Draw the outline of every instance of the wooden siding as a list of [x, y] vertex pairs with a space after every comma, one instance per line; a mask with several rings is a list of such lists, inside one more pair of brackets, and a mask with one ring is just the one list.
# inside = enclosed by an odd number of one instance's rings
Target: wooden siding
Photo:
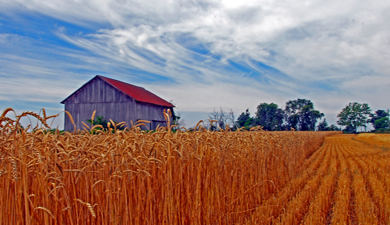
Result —
[[[159, 123], [162, 126], [166, 126], [163, 113], [164, 109], [168, 109], [168, 107], [161, 106], [140, 102], [138, 102], [114, 88], [110, 85], [100, 79], [95, 79], [78, 91], [65, 102], [65, 110], [72, 114], [77, 129], [83, 130], [83, 126], [81, 122], [91, 125], [86, 121], [91, 119], [92, 113], [96, 110], [95, 117], [102, 116], [108, 121], [110, 119], [116, 122], [126, 122], [129, 127], [131, 124], [131, 120], [134, 124], [138, 120], [147, 120], [151, 122], [150, 124], [146, 124], [148, 129], [155, 129]], [[66, 114], [65, 115], [65, 124], [64, 129], [72, 132], [74, 127]], [[146, 129], [144, 126], [142, 129]]]
[[77, 92], [66, 101], [65, 104], [74, 103], [96, 103], [103, 102], [105, 103], [110, 102], [114, 102], [129, 101], [131, 98], [114, 88], [110, 85], [101, 79], [99, 78], [93, 80], [84, 87]]

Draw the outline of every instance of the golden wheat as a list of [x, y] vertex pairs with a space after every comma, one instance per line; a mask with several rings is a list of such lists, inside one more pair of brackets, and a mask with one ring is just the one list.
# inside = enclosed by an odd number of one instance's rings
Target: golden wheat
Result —
[[[326, 195], [337, 191], [336, 173], [343, 167], [341, 161], [346, 159], [343, 154], [353, 154], [347, 150], [339, 151], [343, 144], [336, 148], [331, 147], [335, 144], [324, 139], [338, 132], [265, 132], [258, 127], [248, 131], [231, 131], [227, 129], [220, 132], [212, 132], [202, 127], [200, 122], [193, 130], [180, 129], [174, 132], [169, 120], [171, 111], [163, 112], [169, 126], [157, 128], [155, 132], [144, 131], [139, 128], [150, 121], [139, 121], [126, 130], [117, 129], [122, 123], [116, 124], [111, 121], [108, 129], [104, 130], [102, 126], [84, 124], [85, 130], [77, 133], [48, 132], [47, 119], [54, 118], [42, 110], [43, 116], [28, 111], [18, 116], [13, 120], [6, 116], [13, 109], [9, 108], [4, 111], [0, 120], [0, 137], [1, 151], [0, 172], [0, 223], [11, 224], [212, 224], [274, 223], [278, 222], [297, 223], [311, 220], [308, 215], [318, 212], [322, 212], [322, 217], [330, 213], [332, 199], [339, 199]], [[32, 116], [38, 119], [43, 127], [36, 127], [31, 131], [20, 129], [20, 119], [25, 116]], [[374, 205], [385, 204], [386, 194], [374, 199]], [[372, 176], [371, 181], [368, 194], [379, 180]], [[381, 218], [388, 213], [382, 210], [379, 214]], [[73, 119], [69, 112], [65, 112], [73, 124]], [[386, 191], [388, 187], [383, 188], [374, 190]], [[98, 126], [101, 130], [93, 132]], [[382, 161], [383, 166], [389, 165]], [[363, 171], [364, 167], [357, 167]]]

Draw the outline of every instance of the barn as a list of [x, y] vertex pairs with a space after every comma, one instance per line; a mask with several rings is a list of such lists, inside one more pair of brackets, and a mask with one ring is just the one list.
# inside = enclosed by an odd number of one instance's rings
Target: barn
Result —
[[[125, 122], [130, 126], [130, 120], [134, 123], [140, 120], [147, 120], [152, 123], [147, 124], [147, 129], [155, 129], [158, 125], [162, 126], [166, 126], [163, 111], [167, 109], [171, 110], [173, 118], [174, 119], [173, 109], [174, 105], [156, 95], [141, 87], [126, 83], [113, 79], [98, 75], [86, 83], [65, 99], [60, 103], [65, 105], [65, 110], [71, 114], [74, 120], [77, 129], [83, 129], [82, 121], [89, 125], [86, 121], [91, 118], [92, 114], [96, 110], [96, 116], [102, 116], [108, 121], [110, 119], [117, 122]], [[64, 131], [73, 131], [74, 127], [69, 118], [65, 113]]]

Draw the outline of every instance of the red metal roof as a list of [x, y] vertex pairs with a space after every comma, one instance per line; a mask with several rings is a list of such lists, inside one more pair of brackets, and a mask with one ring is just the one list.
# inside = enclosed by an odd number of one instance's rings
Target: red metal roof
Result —
[[132, 98], [137, 101], [142, 102], [158, 105], [169, 107], [175, 107], [174, 105], [168, 102], [154, 94], [143, 88], [116, 80], [98, 75], [92, 79], [77, 90], [61, 102], [63, 104], [73, 95], [76, 93], [93, 80], [97, 78], [100, 78], [118, 90]]
[[157, 105], [165, 106], [170, 107], [175, 107], [174, 105], [168, 102], [156, 95], [143, 88], [116, 80], [98, 75], [97, 77], [99, 77], [111, 85], [115, 88], [124, 93], [132, 98], [137, 101], [149, 103]]

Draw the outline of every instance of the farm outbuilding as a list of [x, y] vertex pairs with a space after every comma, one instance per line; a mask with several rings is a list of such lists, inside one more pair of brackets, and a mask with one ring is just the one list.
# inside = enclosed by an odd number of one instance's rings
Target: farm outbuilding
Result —
[[[131, 121], [135, 123], [139, 120], [147, 120], [152, 123], [146, 124], [147, 128], [153, 130], [159, 125], [166, 126], [166, 123], [163, 112], [165, 110], [170, 109], [172, 113], [171, 122], [174, 118], [173, 109], [174, 105], [143, 88], [116, 80], [98, 75], [97, 75], [78, 89], [60, 103], [65, 104], [65, 110], [69, 112], [72, 116], [77, 129], [83, 129], [83, 122], [89, 125], [87, 120], [91, 119], [92, 114], [96, 110], [96, 116], [103, 116], [107, 121], [111, 120], [117, 122], [126, 122], [130, 127]], [[69, 131], [73, 131], [74, 127], [69, 118], [65, 113], [65, 123], [64, 130]]]

